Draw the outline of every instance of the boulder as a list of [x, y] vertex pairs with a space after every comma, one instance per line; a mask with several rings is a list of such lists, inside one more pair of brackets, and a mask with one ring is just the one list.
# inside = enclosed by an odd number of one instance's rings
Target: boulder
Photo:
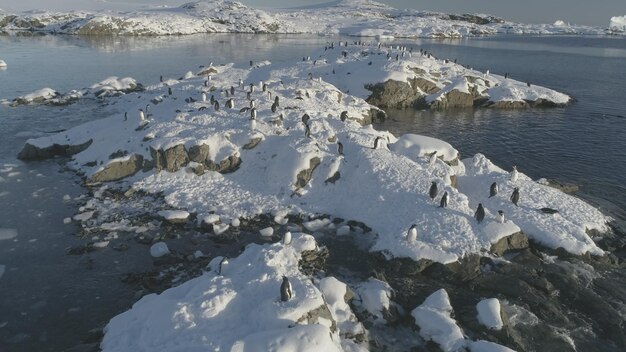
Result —
[[371, 91], [373, 93], [365, 100], [369, 103], [380, 108], [402, 108], [413, 107], [417, 104], [419, 100], [423, 98], [424, 93], [416, 86], [412, 87], [409, 83], [392, 80], [388, 80], [385, 82], [366, 86], [365, 88]]
[[133, 175], [142, 170], [143, 164], [143, 156], [136, 154], [132, 154], [128, 159], [121, 161], [115, 161], [106, 165], [104, 169], [97, 172], [89, 178], [89, 182], [101, 182], [116, 181]]
[[180, 144], [166, 150], [150, 148], [151, 154], [154, 161], [154, 168], [158, 171], [165, 170], [169, 172], [176, 172], [182, 167], [188, 164], [189, 158], [186, 150], [184, 144]]
[[309, 162], [309, 168], [300, 171], [297, 176], [297, 180], [294, 186], [298, 189], [304, 188], [312, 178], [312, 174], [315, 169], [321, 162], [321, 160], [317, 157], [313, 157]]
[[440, 110], [454, 108], [470, 108], [474, 106], [474, 94], [462, 92], [456, 89], [454, 89], [446, 93], [439, 99], [432, 101], [429, 105], [430, 109]]
[[64, 145], [56, 144], [46, 147], [38, 147], [27, 142], [19, 153], [18, 158], [22, 160], [40, 160], [50, 158], [54, 156], [69, 156], [80, 153], [88, 148], [93, 143], [93, 139], [90, 139], [84, 143], [76, 145]]
[[199, 163], [203, 164], [209, 159], [209, 155], [210, 149], [208, 145], [204, 144], [199, 144], [201, 145], [195, 145], [190, 148], [188, 152], [188, 156], [190, 160], [190, 161]]
[[216, 163], [210, 160], [209, 159], [206, 163], [207, 170], [212, 171], [216, 171], [223, 174], [230, 173], [236, 171], [239, 167], [242, 161], [237, 155], [231, 155], [220, 162]]
[[504, 237], [495, 243], [491, 246], [490, 252], [496, 255], [501, 256], [511, 251], [520, 250], [524, 249], [529, 247], [529, 242], [528, 237], [521, 232], [517, 232], [509, 236]]

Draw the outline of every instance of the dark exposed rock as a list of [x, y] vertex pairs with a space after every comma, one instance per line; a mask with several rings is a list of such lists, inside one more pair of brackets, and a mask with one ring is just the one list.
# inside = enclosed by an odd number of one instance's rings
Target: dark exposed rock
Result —
[[220, 163], [215, 163], [209, 160], [206, 165], [207, 170], [214, 171], [224, 174], [233, 172], [237, 170], [241, 164], [241, 160], [237, 155], [232, 155], [219, 162]]
[[143, 164], [143, 157], [137, 154], [133, 154], [126, 160], [109, 163], [106, 167], [89, 178], [89, 182], [103, 182], [116, 181], [133, 175], [142, 170]]
[[50, 158], [54, 156], [69, 156], [80, 153], [88, 148], [93, 143], [93, 139], [90, 139], [84, 143], [76, 145], [67, 145], [53, 144], [52, 146], [40, 148], [29, 143], [26, 143], [23, 148], [18, 154], [18, 158], [22, 160], [40, 160]]
[[255, 137], [257, 138], [252, 138], [249, 142], [242, 147], [245, 150], [249, 150], [255, 148], [262, 140], [262, 138], [260, 137]]
[[300, 261], [299, 262], [299, 267], [301, 271], [307, 275], [311, 275], [315, 274], [321, 270], [324, 270], [326, 266], [326, 260], [329, 256], [329, 252], [326, 247], [322, 247], [316, 250], [304, 251], [302, 252]]
[[205, 144], [200, 144], [202, 145], [195, 145], [190, 148], [188, 154], [188, 156], [190, 160], [191, 161], [203, 164], [209, 159], [209, 154], [210, 150], [209, 146]]
[[184, 144], [180, 144], [165, 150], [165, 151], [161, 149], [157, 150], [151, 147], [150, 150], [152, 157], [154, 161], [154, 166], [157, 171], [165, 170], [169, 172], [175, 172], [185, 165], [189, 162], [189, 158], [186, 150]]
[[470, 108], [474, 106], [474, 95], [454, 89], [448, 92], [441, 98], [430, 103], [430, 109], [441, 110], [453, 108]]
[[415, 86], [411, 87], [408, 82], [402, 82], [394, 80], [388, 80], [385, 82], [372, 85], [368, 85], [364, 87], [373, 93], [365, 100], [369, 103], [380, 108], [401, 108], [414, 107], [417, 103], [424, 95], [420, 89]]
[[297, 176], [297, 180], [295, 184], [296, 189], [304, 188], [308, 183], [312, 177], [312, 174], [315, 169], [321, 162], [321, 160], [317, 157], [313, 157], [309, 162], [309, 168], [304, 170], [300, 171]]
[[337, 329], [336, 321], [333, 319], [332, 314], [329, 310], [326, 304], [322, 304], [321, 306], [308, 312], [297, 320], [295, 324], [303, 324], [301, 323], [310, 324], [318, 324], [321, 322], [320, 317], [324, 321], [331, 321], [330, 331], [334, 333]]

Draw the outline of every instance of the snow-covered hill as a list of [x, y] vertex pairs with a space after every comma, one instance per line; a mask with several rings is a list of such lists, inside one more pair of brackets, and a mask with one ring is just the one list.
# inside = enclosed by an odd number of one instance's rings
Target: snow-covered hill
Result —
[[345, 0], [314, 8], [274, 10], [261, 10], [252, 8], [235, 1], [221, 0], [209, 0], [184, 4], [177, 8], [162, 8], [138, 11], [93, 13], [87, 12], [74, 12], [62, 13], [41, 11], [16, 14], [0, 13], [0, 31], [26, 30], [43, 32], [94, 35], [177, 35], [199, 33], [230, 32], [245, 33], [300, 33], [339, 34], [359, 36], [386, 36], [415, 38], [460, 37], [464, 36], [503, 33], [528, 34], [604, 34], [607, 28], [558, 24], [548, 25], [529, 25], [510, 22], [487, 15], [453, 15], [395, 8], [369, 0]]

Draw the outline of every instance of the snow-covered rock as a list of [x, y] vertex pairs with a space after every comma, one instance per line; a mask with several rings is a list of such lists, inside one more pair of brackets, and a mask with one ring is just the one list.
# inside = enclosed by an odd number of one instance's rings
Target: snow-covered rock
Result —
[[6, 68], [8, 66], [6, 62], [1, 59], [0, 60], [0, 68]]
[[420, 329], [420, 335], [426, 340], [431, 340], [437, 343], [443, 351], [452, 352], [461, 350], [467, 344], [462, 331], [453, 318], [451, 318], [452, 308], [450, 304], [448, 294], [444, 289], [440, 289], [432, 294], [418, 307], [414, 309], [411, 313]]
[[[252, 218], [261, 214], [273, 214], [280, 224], [290, 214], [326, 214], [367, 224], [376, 236], [372, 251], [382, 251], [390, 256], [432, 260], [444, 263], [455, 261], [467, 254], [486, 251], [503, 238], [522, 231], [532, 239], [552, 248], [562, 247], [574, 253], [603, 254], [586, 233], [589, 229], [606, 230], [606, 217], [583, 201], [532, 181], [522, 174], [516, 183], [510, 182], [505, 172], [480, 155], [461, 163], [457, 152], [449, 143], [424, 136], [408, 135], [397, 138], [388, 132], [374, 130], [368, 123], [374, 108], [364, 100], [368, 93], [364, 85], [390, 78], [405, 80], [420, 71], [405, 68], [421, 68], [442, 72], [440, 77], [475, 77], [462, 82], [484, 85], [487, 79], [522, 93], [520, 100], [550, 94], [558, 97], [560, 93], [491, 75], [468, 71], [453, 63], [418, 55], [387, 61], [387, 52], [402, 53], [402, 49], [364, 45], [335, 45], [335, 49], [320, 50], [313, 60], [278, 66], [266, 63], [262, 66], [239, 68], [231, 64], [215, 66], [209, 88], [205, 86], [206, 76], [196, 76], [180, 81], [173, 80], [148, 87], [140, 94], [131, 94], [113, 98], [115, 111], [110, 117], [90, 122], [55, 135], [28, 140], [20, 158], [50, 156], [59, 151], [74, 154], [68, 166], [84, 173], [92, 181], [111, 179], [111, 165], [126, 166], [119, 175], [129, 177], [135, 189], [162, 194], [170, 207], [196, 213], [217, 235], [229, 229], [229, 219]], [[256, 86], [263, 81], [269, 93], [257, 88], [250, 96], [255, 99], [257, 118], [251, 126], [249, 112], [242, 108], [250, 105], [246, 95], [250, 83]], [[136, 112], [156, 99], [160, 102], [150, 106], [151, 117], [147, 124], [123, 115], [127, 111]], [[221, 103], [232, 97], [235, 107], [217, 110], [199, 98], [206, 91]], [[514, 186], [521, 186], [521, 207], [516, 207], [507, 200]], [[473, 216], [477, 203], [484, 203], [487, 220], [478, 225]], [[330, 225], [330, 220], [319, 219], [303, 224], [310, 232]], [[418, 239], [409, 243], [403, 239], [412, 223], [417, 225]], [[427, 195], [432, 181], [437, 181], [439, 191], [434, 204]], [[500, 184], [500, 195], [488, 199], [489, 185], [495, 181]], [[438, 200], [448, 191], [448, 209], [438, 208]], [[558, 208], [559, 213], [549, 216], [537, 210], [543, 207]], [[435, 151], [442, 160], [431, 164], [428, 155]], [[500, 225], [495, 216], [502, 209], [507, 220]], [[231, 87], [237, 87], [233, 96], [225, 97]], [[280, 99], [275, 113], [271, 108], [276, 99]], [[309, 132], [302, 121], [306, 113]], [[343, 156], [339, 154], [338, 142], [342, 143]], [[372, 149], [377, 138], [380, 146]], [[219, 218], [228, 220], [215, 225]]]
[[172, 223], [182, 223], [186, 222], [190, 215], [190, 213], [186, 211], [182, 210], [163, 210], [156, 213], [166, 221]]
[[[238, 257], [230, 260], [228, 267], [222, 267], [221, 276], [212, 270], [175, 288], [168, 289], [159, 295], [153, 294], [145, 296], [128, 311], [113, 318], [106, 327], [101, 347], [104, 352], [143, 351], [215, 351], [341, 351], [340, 324], [336, 330], [331, 329], [332, 321], [327, 321], [313, 313], [323, 307], [328, 312], [322, 293], [310, 280], [299, 271], [298, 266], [302, 251], [315, 249], [316, 243], [312, 236], [301, 234], [294, 234], [292, 245], [284, 246], [279, 243], [264, 246], [252, 244]], [[341, 293], [342, 285], [328, 282], [322, 285], [331, 298], [332, 311], [342, 322], [350, 318], [341, 316], [341, 311], [348, 308], [332, 297]], [[280, 287], [283, 276], [287, 276], [294, 290], [294, 296], [287, 302], [280, 301]]]
[[626, 32], [626, 15], [624, 16], [617, 16], [611, 17], [609, 25], [609, 29], [616, 32]]
[[361, 304], [364, 309], [379, 320], [382, 320], [390, 307], [393, 290], [387, 283], [373, 278], [371, 278], [366, 282], [360, 284], [357, 289], [357, 293], [361, 300]]
[[480, 323], [485, 326], [489, 329], [500, 330], [503, 326], [503, 322], [501, 316], [500, 301], [496, 298], [491, 298], [489, 299], [485, 299], [479, 302], [476, 307], [478, 313], [477, 318]]

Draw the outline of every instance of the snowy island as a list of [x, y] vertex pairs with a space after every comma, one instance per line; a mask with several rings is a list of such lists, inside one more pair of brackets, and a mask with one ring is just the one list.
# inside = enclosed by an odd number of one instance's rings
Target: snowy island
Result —
[[[448, 142], [413, 134], [398, 136], [373, 129], [369, 121], [382, 115], [381, 106], [446, 108], [459, 106], [510, 107], [568, 104], [568, 95], [489, 73], [478, 72], [422, 51], [357, 41], [330, 44], [299, 62], [278, 67], [270, 62], [251, 62], [248, 68], [230, 64], [208, 65], [179, 79], [164, 78], [159, 84], [139, 86], [133, 79], [110, 78], [86, 90], [71, 92], [77, 100], [91, 93], [108, 100], [112, 115], [47, 137], [28, 140], [19, 157], [26, 160], [70, 155], [69, 165], [95, 187], [103, 183], [162, 198], [170, 209], [151, 215], [169, 224], [184, 223], [218, 235], [260, 215], [273, 220], [260, 234], [275, 243], [248, 245], [237, 258], [213, 257], [202, 275], [158, 295], [150, 293], [107, 325], [101, 347], [105, 351], [229, 350], [234, 351], [368, 351], [368, 328], [356, 318], [351, 299], [375, 321], [384, 322], [402, 311], [393, 301], [394, 291], [385, 281], [371, 278], [352, 291], [334, 276], [312, 276], [301, 263], [322, 254], [314, 234], [327, 231], [337, 236], [371, 236], [369, 251], [413, 269], [457, 264], [483, 256], [497, 259], [509, 251], [527, 249], [529, 239], [536, 245], [574, 255], [604, 256], [590, 235], [607, 232], [609, 218], [589, 204], [516, 171], [505, 171], [480, 154], [464, 158]], [[464, 334], [452, 315], [453, 309], [446, 290], [438, 290], [421, 302], [414, 302], [412, 315], [423, 339], [432, 341], [445, 351], [511, 351], [507, 347]], [[492, 298], [476, 307], [479, 321], [488, 331], [502, 329], [499, 300]], [[90, 221], [106, 212], [92, 209], [98, 196], [78, 220]], [[160, 241], [151, 248], [155, 258], [167, 257], [171, 251]], [[119, 229], [129, 224], [123, 217], [101, 229]], [[47, 90], [39, 102], [64, 98]], [[289, 282], [288, 294], [279, 290], [286, 277]]]
[[610, 28], [570, 25], [560, 20], [552, 24], [533, 25], [510, 22], [493, 16], [481, 14], [446, 14], [406, 9], [398, 9], [369, 0], [347, 0], [335, 1], [311, 8], [263, 10], [248, 7], [236, 1], [213, 0], [188, 3], [176, 8], [158, 8], [140, 11], [95, 13], [78, 11], [64, 13], [41, 11], [34, 11], [21, 14], [0, 13], [0, 31], [26, 31], [62, 34], [97, 35], [180, 35], [200, 33], [312, 33], [327, 35], [342, 35], [390, 38], [396, 37], [411, 38], [456, 38], [468, 36], [498, 34], [616, 34], [623, 33], [623, 19], [613, 17]]

